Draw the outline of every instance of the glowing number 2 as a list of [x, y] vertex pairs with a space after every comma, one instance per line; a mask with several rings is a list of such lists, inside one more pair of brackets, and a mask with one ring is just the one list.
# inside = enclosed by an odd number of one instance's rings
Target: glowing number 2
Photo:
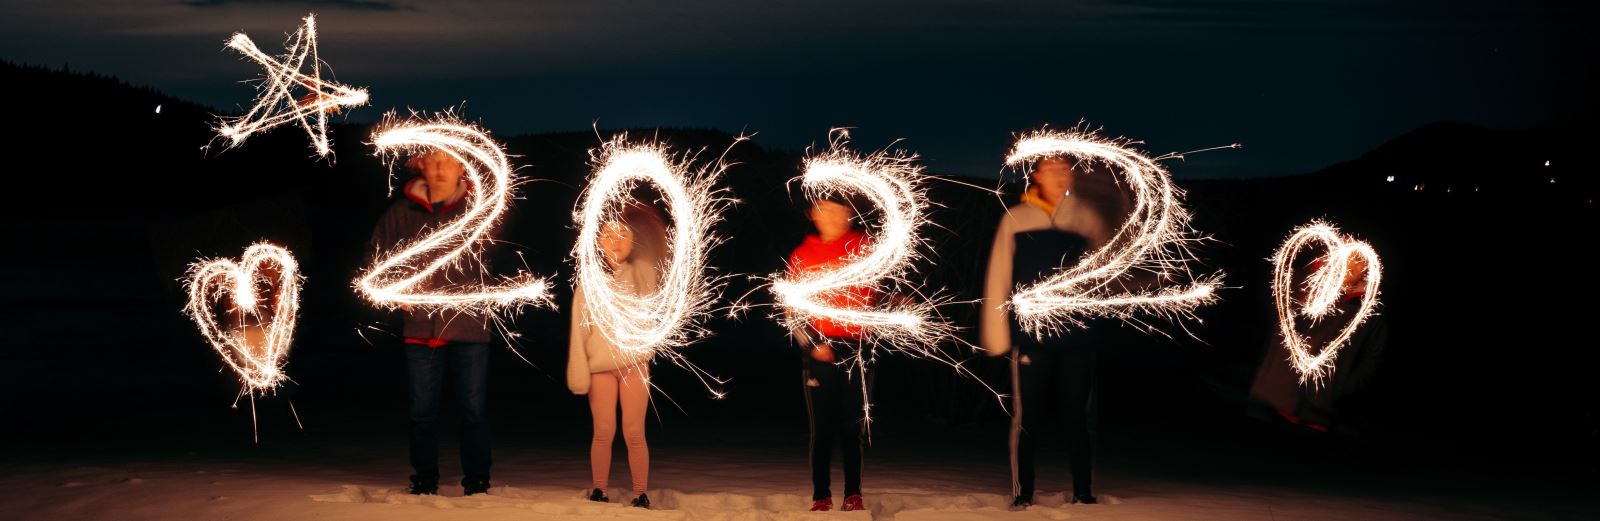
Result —
[[1204, 282], [1142, 294], [1115, 293], [1106, 286], [1141, 268], [1169, 276], [1174, 272], [1188, 273], [1187, 241], [1193, 240], [1188, 224], [1189, 215], [1179, 202], [1180, 193], [1173, 185], [1165, 169], [1151, 159], [1124, 146], [1083, 133], [1042, 130], [1020, 138], [1005, 161], [1012, 168], [1046, 157], [1077, 157], [1108, 164], [1119, 172], [1134, 196], [1134, 208], [1127, 221], [1103, 247], [1047, 279], [1022, 288], [1012, 295], [1011, 302], [1024, 329], [1035, 334], [1077, 322], [1079, 316], [1103, 316], [1128, 317], [1136, 310], [1160, 313], [1187, 311], [1214, 298], [1216, 283]]
[[[715, 282], [705, 274], [708, 253], [715, 242], [710, 230], [720, 214], [711, 187], [716, 175], [690, 176], [685, 165], [670, 160], [660, 146], [628, 145], [620, 137], [603, 145], [596, 157], [596, 169], [573, 217], [581, 229], [573, 253], [577, 263], [577, 278], [586, 303], [588, 317], [619, 350], [633, 354], [660, 353], [660, 348], [679, 346], [687, 342], [693, 331], [689, 326], [693, 317], [701, 314], [713, 297]], [[615, 204], [640, 182], [654, 185], [667, 205], [672, 223], [666, 246], [670, 259], [663, 267], [658, 290], [644, 295], [622, 290], [605, 269], [599, 242], [602, 226], [615, 216]]]
[[464, 262], [481, 264], [481, 249], [493, 240], [488, 233], [507, 211], [512, 183], [511, 168], [504, 150], [483, 131], [452, 121], [404, 122], [387, 127], [377, 134], [375, 142], [379, 152], [412, 152], [431, 149], [443, 151], [464, 165], [466, 179], [475, 189], [468, 192], [462, 216], [418, 240], [398, 246], [398, 251], [378, 260], [357, 282], [358, 289], [371, 301], [385, 305], [410, 305], [460, 309], [492, 310], [519, 304], [545, 302], [550, 299], [547, 282], [526, 272], [504, 279], [497, 286], [455, 290], [424, 290], [417, 287], [435, 272], [453, 264]]
[[772, 286], [779, 304], [793, 313], [791, 320], [825, 319], [863, 328], [865, 334], [904, 340], [936, 333], [940, 328], [930, 324], [931, 305], [904, 305], [886, 309], [847, 309], [825, 305], [817, 301], [819, 295], [855, 287], [878, 287], [883, 281], [901, 279], [909, 269], [920, 241], [917, 231], [923, 221], [924, 193], [920, 186], [922, 171], [907, 158], [880, 153], [865, 157], [842, 150], [837, 142], [830, 152], [807, 159], [801, 186], [813, 199], [835, 193], [850, 192], [861, 194], [882, 210], [878, 236], [865, 253], [842, 267], [793, 274], [777, 279]]

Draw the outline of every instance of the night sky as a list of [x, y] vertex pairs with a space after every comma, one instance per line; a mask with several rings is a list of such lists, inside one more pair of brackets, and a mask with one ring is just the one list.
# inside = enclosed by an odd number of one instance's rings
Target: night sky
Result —
[[1113, 134], [1143, 140], [1158, 154], [1242, 142], [1244, 149], [1200, 155], [1172, 169], [1178, 177], [1256, 177], [1304, 173], [1357, 156], [1395, 136], [1432, 121], [1459, 121], [1492, 127], [1519, 128], [1587, 120], [1595, 114], [1594, 8], [1548, 2], [1416, 1], [1272, 1], [872, 2], [624, 2], [254, 1], [144, 1], [120, 2], [9, 2], [0, 23], [0, 55], [15, 62], [106, 74], [215, 107], [234, 110], [255, 98], [246, 81], [262, 72], [222, 46], [232, 31], [245, 31], [272, 54], [308, 11], [318, 13], [322, 56], [340, 81], [371, 89], [373, 104], [349, 113], [352, 121], [372, 121], [391, 108], [438, 110], [464, 105], [464, 114], [502, 135], [601, 128], [707, 127], [756, 133], [762, 145], [793, 149], [824, 140], [829, 127], [853, 125], [859, 145], [871, 149], [904, 137], [903, 146], [921, 152], [934, 172], [982, 177], [995, 175], [1012, 133], [1047, 123], [1068, 127], [1084, 120]]

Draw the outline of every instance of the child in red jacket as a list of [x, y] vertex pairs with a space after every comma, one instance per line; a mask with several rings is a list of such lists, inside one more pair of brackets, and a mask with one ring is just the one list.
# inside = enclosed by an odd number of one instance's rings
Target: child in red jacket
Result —
[[[866, 390], [870, 384], [866, 379], [866, 363], [859, 364], [855, 371], [839, 362], [850, 359], [863, 335], [859, 328], [818, 318], [793, 333], [807, 355], [803, 357], [803, 378], [810, 423], [810, 458], [814, 491], [812, 511], [831, 511], [830, 469], [832, 445], [839, 443], [842, 452], [845, 497], [842, 511], [864, 510], [860, 483]], [[838, 268], [866, 251], [870, 239], [852, 226], [853, 209], [845, 200], [825, 200], [815, 201], [807, 213], [817, 232], [808, 236], [789, 258], [789, 272], [793, 274]], [[838, 290], [820, 296], [830, 307], [866, 307], [874, 296], [871, 288], [856, 287]]]

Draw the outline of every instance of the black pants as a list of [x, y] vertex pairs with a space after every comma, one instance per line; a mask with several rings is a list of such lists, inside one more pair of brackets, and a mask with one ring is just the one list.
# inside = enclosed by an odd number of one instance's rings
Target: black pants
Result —
[[411, 403], [410, 461], [420, 482], [437, 483], [439, 478], [438, 445], [438, 420], [442, 389], [448, 368], [462, 419], [460, 456], [464, 478], [463, 483], [489, 480], [491, 463], [490, 433], [487, 412], [487, 390], [489, 345], [485, 343], [449, 343], [437, 348], [414, 344], [405, 345]]
[[1059, 417], [1065, 433], [1074, 494], [1090, 494], [1092, 481], [1092, 453], [1096, 404], [1095, 352], [1087, 349], [1075, 349], [1062, 346], [1041, 346], [1013, 352], [1013, 419], [1011, 436], [1014, 495], [1033, 497], [1035, 478], [1033, 461], [1037, 437], [1047, 417]]
[[807, 354], [804, 358], [803, 379], [810, 423], [810, 459], [814, 491], [813, 499], [818, 500], [832, 497], [830, 486], [830, 468], [833, 445], [838, 444], [841, 450], [844, 476], [844, 496], [861, 494], [861, 460], [865, 429], [863, 373], [852, 360], [844, 365], [816, 361]]

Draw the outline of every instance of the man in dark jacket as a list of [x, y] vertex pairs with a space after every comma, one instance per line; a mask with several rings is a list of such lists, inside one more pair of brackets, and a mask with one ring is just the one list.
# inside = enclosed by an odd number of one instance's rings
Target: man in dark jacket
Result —
[[[411, 407], [410, 459], [415, 472], [409, 490], [410, 494], [436, 494], [439, 480], [438, 449], [438, 418], [441, 390], [448, 370], [463, 419], [460, 451], [465, 495], [488, 492], [490, 485], [491, 450], [486, 398], [490, 334], [486, 317], [452, 310], [421, 310], [402, 304], [404, 348], [407, 362]], [[419, 239], [460, 217], [471, 187], [463, 178], [466, 168], [447, 153], [435, 152], [416, 157], [407, 165], [420, 173], [403, 185], [402, 194], [379, 219], [371, 239], [376, 252], [393, 252], [396, 247]], [[480, 280], [482, 275], [467, 272], [467, 266], [450, 265], [433, 272], [419, 288], [430, 291]]]

